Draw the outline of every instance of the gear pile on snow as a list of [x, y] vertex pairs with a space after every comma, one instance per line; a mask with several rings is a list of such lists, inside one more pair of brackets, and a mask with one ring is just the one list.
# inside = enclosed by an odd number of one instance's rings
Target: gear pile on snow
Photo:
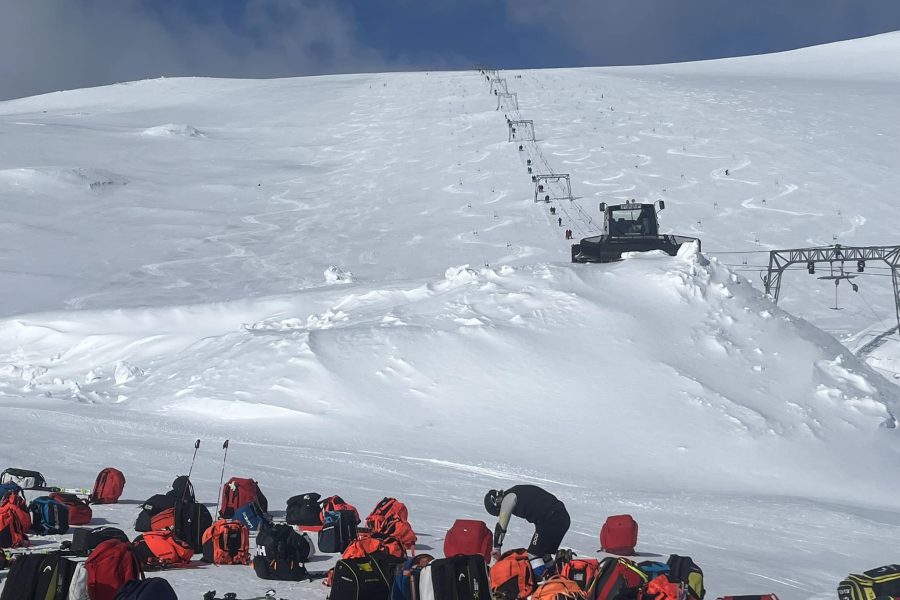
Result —
[[[39, 471], [8, 469], [0, 476], [0, 542], [0, 569], [9, 567], [0, 600], [38, 599], [73, 600], [174, 600], [178, 598], [167, 580], [144, 577], [144, 570], [190, 567], [199, 552], [205, 564], [251, 566], [260, 579], [299, 582], [325, 577], [329, 600], [621, 600], [705, 600], [704, 572], [690, 557], [671, 555], [667, 561], [632, 561], [638, 541], [638, 522], [630, 515], [611, 515], [600, 528], [600, 549], [615, 556], [583, 559], [570, 550], [555, 551], [555, 561], [541, 575], [527, 549], [508, 550], [490, 567], [495, 539], [484, 521], [460, 519], [453, 523], [444, 538], [444, 559], [416, 552], [417, 535], [410, 523], [408, 506], [395, 497], [384, 497], [369, 513], [363, 526], [357, 508], [336, 495], [325, 498], [310, 491], [287, 500], [286, 523], [275, 523], [268, 513], [268, 502], [255, 479], [231, 477], [221, 490], [219, 520], [213, 522], [208, 508], [197, 500], [189, 475], [177, 476], [168, 491], [151, 497], [141, 504], [134, 528], [141, 533], [132, 542], [121, 529], [109, 526], [74, 529], [71, 540], [49, 551], [31, 547], [30, 537], [65, 535], [71, 525], [89, 525], [93, 518], [92, 507], [118, 502], [126, 480], [120, 470], [104, 468], [92, 490], [49, 487]], [[839, 600], [870, 600], [877, 597], [900, 597], [900, 565], [890, 565], [847, 577], [838, 587]], [[318, 532], [318, 552], [341, 555], [329, 573], [312, 573], [305, 568], [316, 550], [308, 531]], [[718, 600], [778, 600], [774, 593], [748, 596], [723, 596]], [[24, 493], [34, 490], [51, 494], [27, 500]], [[269, 590], [261, 599], [276, 599], [275, 590]], [[256, 531], [255, 552], [251, 552], [251, 538]], [[237, 600], [236, 595], [225, 593], [223, 599]], [[216, 592], [208, 592], [205, 598], [217, 598]]]

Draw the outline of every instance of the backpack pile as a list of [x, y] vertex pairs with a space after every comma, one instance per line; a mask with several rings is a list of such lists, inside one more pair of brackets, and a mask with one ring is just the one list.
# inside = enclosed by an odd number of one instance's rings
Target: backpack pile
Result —
[[[624, 557], [608, 557], [601, 560], [579, 558], [570, 551], [560, 551], [557, 558], [557, 568], [561, 578], [568, 580], [575, 584], [582, 593], [573, 595], [574, 589], [550, 588], [539, 594], [535, 593], [532, 599], [547, 600], [553, 592], [558, 598], [582, 598], [586, 600], [614, 600], [627, 597], [642, 600], [703, 600], [705, 593], [702, 570], [688, 557], [671, 555], [666, 563], [648, 561], [638, 564]], [[507, 598], [512, 598], [511, 593], [506, 593]], [[493, 569], [491, 575], [494, 582]]]
[[270, 580], [293, 581], [302, 581], [310, 578], [304, 564], [312, 554], [312, 543], [308, 535], [297, 533], [292, 526], [284, 524], [277, 524], [272, 527], [265, 529], [258, 534], [256, 541], [257, 550], [252, 562], [254, 570], [259, 578]]
[[171, 490], [165, 494], [154, 495], [141, 505], [141, 510], [135, 522], [135, 530], [142, 533], [164, 531], [172, 531], [175, 537], [184, 542], [196, 552], [202, 552], [202, 535], [212, 524], [212, 517], [205, 505], [196, 501], [192, 484], [187, 476], [180, 476], [173, 482]]

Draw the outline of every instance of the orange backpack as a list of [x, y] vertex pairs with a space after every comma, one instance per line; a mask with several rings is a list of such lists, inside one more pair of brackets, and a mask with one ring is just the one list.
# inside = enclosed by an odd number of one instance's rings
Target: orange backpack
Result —
[[500, 559], [490, 570], [490, 577], [491, 589], [494, 594], [501, 597], [505, 600], [519, 600], [527, 598], [534, 592], [536, 585], [535, 577], [526, 549], [516, 549], [508, 551], [502, 555]]
[[382, 522], [380, 526], [375, 532], [394, 538], [401, 543], [406, 550], [413, 552], [418, 538], [409, 523], [395, 517]]
[[0, 548], [15, 548], [29, 545], [29, 541], [27, 536], [27, 532], [31, 526], [31, 518], [29, 513], [21, 508], [18, 504], [8, 501], [0, 505]]
[[151, 531], [141, 535], [134, 541], [135, 552], [142, 564], [148, 568], [185, 566], [189, 564], [194, 554], [194, 550], [186, 543], [180, 540], [170, 531]]
[[408, 522], [408, 509], [403, 503], [394, 498], [388, 497], [384, 497], [375, 507], [366, 519], [367, 526], [374, 531], [380, 530], [381, 525], [390, 520], [395, 518], [405, 522]]
[[685, 585], [677, 582], [671, 582], [666, 575], [660, 575], [648, 583], [640, 592], [639, 598], [646, 600], [685, 600], [687, 597]]
[[173, 530], [175, 526], [175, 508], [168, 508], [154, 515], [150, 519], [150, 523], [151, 531]]
[[343, 560], [363, 558], [367, 556], [381, 554], [388, 555], [401, 560], [406, 559], [406, 549], [399, 541], [392, 537], [375, 533], [377, 534], [362, 535], [350, 543], [341, 556]]
[[531, 600], [586, 600], [585, 593], [576, 582], [561, 576], [555, 576], [538, 586], [531, 597]]
[[222, 519], [217, 521], [204, 532], [202, 539], [203, 562], [219, 565], [249, 564], [251, 560], [249, 549], [249, 530], [244, 524], [238, 521]]
[[572, 558], [563, 563], [560, 572], [562, 576], [576, 583], [586, 594], [589, 598], [593, 596], [596, 589], [596, 579], [599, 573], [599, 561], [595, 559]]

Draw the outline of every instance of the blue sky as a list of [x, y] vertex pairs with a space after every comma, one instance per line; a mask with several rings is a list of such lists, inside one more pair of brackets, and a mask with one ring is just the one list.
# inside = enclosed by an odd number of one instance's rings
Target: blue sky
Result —
[[639, 64], [693, 60], [777, 51], [900, 29], [900, 0], [0, 0], [0, 99], [150, 77], [191, 75], [237, 77], [265, 77], [364, 71], [467, 68], [476, 63], [489, 63], [502, 68]]

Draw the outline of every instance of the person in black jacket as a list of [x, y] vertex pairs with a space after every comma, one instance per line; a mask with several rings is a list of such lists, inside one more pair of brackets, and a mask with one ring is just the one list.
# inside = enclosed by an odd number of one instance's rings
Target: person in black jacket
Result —
[[531, 485], [518, 485], [505, 490], [491, 490], [485, 495], [484, 504], [488, 513], [499, 518], [494, 531], [493, 554], [495, 559], [499, 557], [504, 539], [512, 516], [516, 516], [524, 519], [535, 526], [535, 532], [527, 550], [536, 575], [540, 577], [553, 563], [553, 558], [570, 526], [570, 518], [564, 504], [552, 494], [537, 486]]

